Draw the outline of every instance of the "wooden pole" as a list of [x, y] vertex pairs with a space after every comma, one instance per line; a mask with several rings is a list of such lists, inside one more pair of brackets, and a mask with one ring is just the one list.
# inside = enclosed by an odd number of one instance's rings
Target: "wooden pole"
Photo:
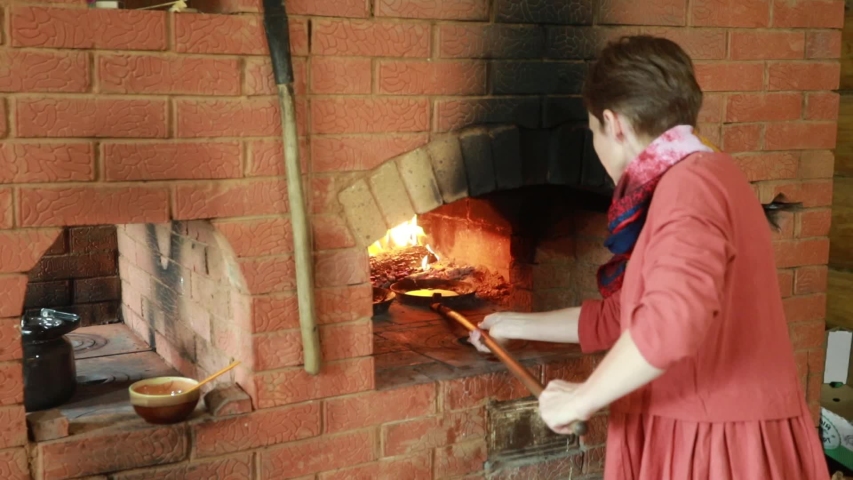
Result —
[[[438, 303], [431, 304], [431, 309], [439, 313], [443, 316], [460, 324], [470, 332], [478, 331], [482, 338], [485, 345], [507, 366], [510, 371], [534, 396], [538, 398], [544, 390], [543, 386], [524, 366], [519, 363], [498, 343], [488, 335], [488, 333], [480, 329], [462, 315], [447, 307]], [[586, 435], [588, 428], [586, 421], [578, 421], [572, 424], [572, 429], [574, 434], [579, 436]]]
[[293, 236], [299, 318], [302, 341], [304, 369], [310, 374], [316, 375], [321, 369], [320, 346], [316, 318], [316, 310], [314, 292], [313, 254], [311, 233], [304, 196], [299, 154], [294, 98], [292, 63], [291, 59], [288, 20], [282, 0], [264, 0], [264, 23], [280, 103], [285, 172]]

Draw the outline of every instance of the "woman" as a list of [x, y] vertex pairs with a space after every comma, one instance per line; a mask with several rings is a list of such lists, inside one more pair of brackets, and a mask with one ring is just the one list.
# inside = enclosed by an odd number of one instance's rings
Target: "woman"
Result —
[[485, 318], [482, 326], [498, 339], [522, 339], [579, 343], [584, 352], [610, 350], [586, 382], [577, 385], [554, 379], [540, 397], [541, 418], [557, 433], [568, 433], [571, 422], [587, 419], [602, 408], [610, 406], [605, 469], [606, 480], [758, 480], [823, 480], [829, 478], [817, 432], [800, 387], [779, 291], [768, 221], [749, 183], [728, 155], [714, 152], [693, 133], [703, 98], [689, 56], [671, 40], [635, 35], [607, 45], [590, 71], [584, 89], [595, 151], [617, 186], [608, 216], [610, 235], [605, 244], [615, 256], [597, 272], [602, 300], [585, 301], [581, 307], [545, 313], [498, 313]]

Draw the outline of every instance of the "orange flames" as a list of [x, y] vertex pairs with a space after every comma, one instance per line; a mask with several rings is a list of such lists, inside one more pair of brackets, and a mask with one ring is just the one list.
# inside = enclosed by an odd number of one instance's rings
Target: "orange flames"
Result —
[[[422, 227], [418, 226], [416, 215], [411, 220], [402, 223], [388, 230], [384, 236], [368, 247], [368, 252], [370, 256], [375, 256], [381, 253], [399, 249], [417, 246], [425, 246], [428, 251], [438, 258], [438, 256], [427, 243], [425, 244], [426, 235]], [[422, 259], [421, 265], [424, 272], [429, 270], [429, 254]]]

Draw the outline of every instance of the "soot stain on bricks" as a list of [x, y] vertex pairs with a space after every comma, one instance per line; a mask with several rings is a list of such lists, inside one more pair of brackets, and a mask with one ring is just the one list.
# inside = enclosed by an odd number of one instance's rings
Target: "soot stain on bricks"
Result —
[[[156, 281], [151, 284], [153, 300], [146, 298], [146, 313], [150, 314], [147, 319], [149, 323], [149, 344], [156, 348], [154, 333], [157, 326], [162, 326], [163, 333], [172, 338], [177, 338], [176, 325], [178, 321], [179, 309], [179, 293], [184, 290], [183, 272], [180, 266], [182, 259], [180, 234], [182, 230], [183, 222], [172, 222], [169, 230], [162, 229], [158, 232], [157, 225], [151, 224], [146, 225], [147, 243], [151, 253], [152, 270]], [[181, 342], [177, 341], [173, 343], [181, 354], [189, 358], [194, 358], [194, 352], [186, 351]], [[168, 233], [168, 239], [163, 239], [164, 233]]]

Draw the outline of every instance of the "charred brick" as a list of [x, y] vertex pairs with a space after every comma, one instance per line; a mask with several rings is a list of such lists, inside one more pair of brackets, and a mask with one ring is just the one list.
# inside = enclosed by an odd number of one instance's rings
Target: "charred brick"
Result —
[[66, 280], [60, 281], [36, 282], [30, 282], [27, 286], [25, 297], [25, 308], [44, 308], [68, 305], [72, 303], [71, 289], [70, 282]]
[[586, 65], [581, 62], [550, 62], [528, 61], [497, 61], [492, 64], [493, 93], [498, 94], [576, 94], [580, 93], [586, 71]]
[[67, 230], [63, 230], [52, 245], [48, 249], [45, 253], [44, 256], [55, 255], [60, 255], [64, 254], [68, 252], [68, 246], [67, 237], [68, 235]]
[[444, 203], [450, 203], [468, 196], [467, 183], [468, 183], [461, 148], [458, 138], [456, 135], [433, 141], [426, 147], [432, 161], [433, 169]]
[[546, 31], [546, 38], [545, 57], [553, 59], [582, 60], [586, 60], [595, 58], [601, 45], [595, 29], [588, 27], [548, 27]]
[[74, 227], [69, 230], [70, 242], [70, 249], [72, 253], [92, 253], [100, 251], [113, 251], [117, 249], [117, 235], [115, 226], [82, 227]]
[[512, 59], [541, 58], [545, 48], [545, 33], [542, 26], [489, 25], [484, 32], [482, 58], [508, 58]]
[[116, 252], [108, 252], [85, 255], [67, 255], [51, 257], [44, 257], [30, 273], [29, 277], [31, 281], [54, 280], [80, 278], [115, 275], [117, 271], [117, 257]]
[[492, 156], [492, 146], [491, 139], [487, 131], [482, 128], [468, 130], [462, 133], [459, 138], [468, 181], [469, 196], [477, 196], [494, 191], [496, 187], [495, 180], [495, 173]]
[[494, 98], [463, 100], [450, 100], [443, 105], [439, 104], [439, 122], [442, 129], [451, 130], [477, 125], [490, 124], [513, 124], [529, 128], [538, 128], [540, 121], [541, 106], [539, 98], [524, 97], [526, 98]]
[[492, 149], [496, 184], [498, 189], [511, 189], [520, 187], [523, 183], [523, 173], [522, 168], [520, 134], [518, 128], [513, 126], [496, 127], [490, 130], [490, 135], [492, 139]]
[[520, 129], [520, 137], [522, 161], [523, 184], [528, 186], [544, 184], [547, 178], [550, 152], [550, 145], [552, 138], [550, 130], [534, 130]]
[[577, 186], [581, 181], [585, 142], [584, 128], [574, 125], [564, 125], [553, 130], [547, 177], [547, 183], [551, 184]]
[[581, 97], [549, 97], [543, 99], [542, 112], [542, 125], [546, 128], [550, 128], [570, 122], [582, 122], [584, 123], [588, 121], [588, 113]]
[[74, 281], [74, 303], [85, 303], [120, 300], [121, 284], [119, 277], [115, 276], [103, 277], [84, 279], [79, 279]]
[[585, 139], [584, 143], [581, 180], [581, 186], [599, 189], [611, 189], [612, 185], [608, 180], [608, 176], [596, 154], [594, 148], [592, 141], [592, 133], [587, 130], [584, 133]]
[[593, 0], [496, 0], [495, 8], [496, 16], [496, 21], [508, 23], [571, 24], [591, 25], [593, 20]]

